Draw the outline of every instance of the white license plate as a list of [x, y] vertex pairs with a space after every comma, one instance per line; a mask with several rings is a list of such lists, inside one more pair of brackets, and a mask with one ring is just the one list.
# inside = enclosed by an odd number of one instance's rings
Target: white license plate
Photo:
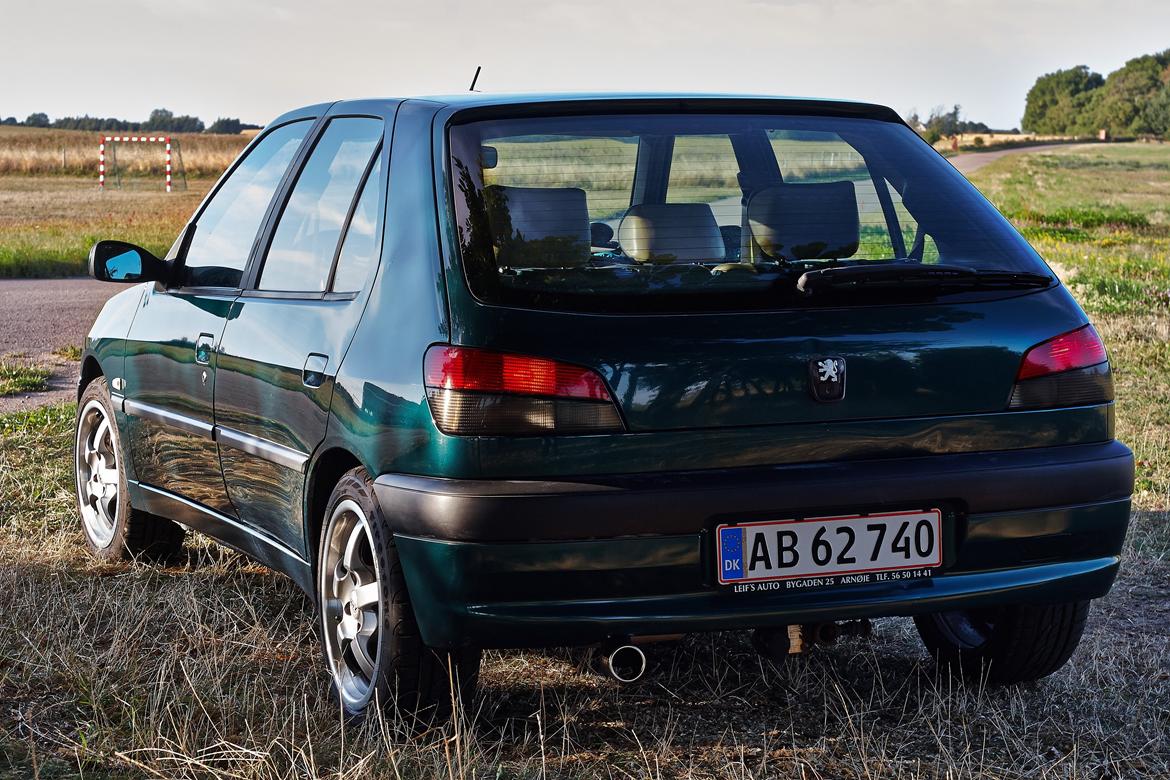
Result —
[[941, 565], [941, 512], [935, 510], [810, 518], [795, 520], [727, 524], [716, 527], [718, 575], [720, 584], [750, 583], [815, 577], [828, 579], [823, 584], [840, 584], [893, 578], [879, 573], [933, 568]]

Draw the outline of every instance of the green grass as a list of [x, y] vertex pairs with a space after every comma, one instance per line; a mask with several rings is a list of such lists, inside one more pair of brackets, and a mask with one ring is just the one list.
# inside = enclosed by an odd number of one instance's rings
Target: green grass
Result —
[[1114, 363], [1118, 398], [1118, 436], [1134, 449], [1137, 460], [1137, 500], [1140, 507], [1164, 513], [1170, 505], [1170, 218], [1170, 146], [1158, 144], [1120, 144], [1070, 148], [1002, 158], [972, 175], [973, 182], [1018, 225], [1042, 256], [1058, 270], [1102, 333]]
[[0, 397], [40, 391], [47, 389], [51, 370], [11, 360], [0, 360]]

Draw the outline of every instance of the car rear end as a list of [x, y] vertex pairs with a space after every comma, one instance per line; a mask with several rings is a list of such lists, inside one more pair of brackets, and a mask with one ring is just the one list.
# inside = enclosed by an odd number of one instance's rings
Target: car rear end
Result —
[[430, 347], [420, 365], [439, 449], [458, 467], [429, 474], [383, 474], [375, 482], [382, 508], [400, 525], [397, 540], [422, 635], [430, 646], [520, 647], [599, 642], [693, 631], [767, 627], [864, 617], [978, 612], [1003, 605], [1077, 602], [1102, 596], [1114, 579], [1128, 519], [1134, 467], [1130, 450], [1114, 439], [1113, 389], [1107, 354], [1084, 313], [1027, 243], [969, 184], [886, 109], [842, 103], [666, 99], [535, 103], [445, 110], [436, 125], [440, 222], [444, 224], [450, 339]]

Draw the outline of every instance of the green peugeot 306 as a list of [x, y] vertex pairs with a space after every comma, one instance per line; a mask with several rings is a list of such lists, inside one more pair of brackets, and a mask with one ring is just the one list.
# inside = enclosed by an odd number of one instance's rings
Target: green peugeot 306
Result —
[[694, 95], [469, 96], [350, 101], [310, 106], [278, 117], [256, 137], [198, 208], [165, 259], [123, 242], [101, 241], [90, 255], [95, 278], [131, 285], [105, 305], [85, 344], [76, 431], [77, 498], [87, 546], [100, 558], [170, 557], [194, 528], [289, 576], [314, 600], [324, 656], [342, 707], [356, 716], [372, 705], [437, 715], [474, 694], [481, 649], [599, 644], [619, 680], [642, 675], [647, 641], [692, 632], [752, 629], [760, 651], [784, 656], [879, 616], [911, 616], [939, 664], [1004, 683], [1033, 680], [1060, 669], [1078, 644], [1091, 600], [1106, 594], [1117, 572], [1133, 486], [1132, 452], [1114, 438], [1114, 391], [1106, 348], [1069, 292], [1011, 225], [889, 108], [849, 102]]

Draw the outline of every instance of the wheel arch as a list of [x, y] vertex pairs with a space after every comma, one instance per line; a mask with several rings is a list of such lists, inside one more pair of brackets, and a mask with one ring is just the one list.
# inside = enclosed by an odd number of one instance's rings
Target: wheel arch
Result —
[[83, 358], [80, 379], [78, 385], [77, 395], [79, 400], [88, 385], [95, 379], [99, 377], [104, 376], [104, 372], [97, 358], [92, 354], [88, 354]]
[[352, 469], [363, 466], [358, 457], [343, 446], [327, 446], [310, 462], [306, 480], [304, 499], [304, 528], [306, 547], [309, 557], [309, 562], [315, 572], [319, 540], [328, 502], [334, 487], [344, 473]]

